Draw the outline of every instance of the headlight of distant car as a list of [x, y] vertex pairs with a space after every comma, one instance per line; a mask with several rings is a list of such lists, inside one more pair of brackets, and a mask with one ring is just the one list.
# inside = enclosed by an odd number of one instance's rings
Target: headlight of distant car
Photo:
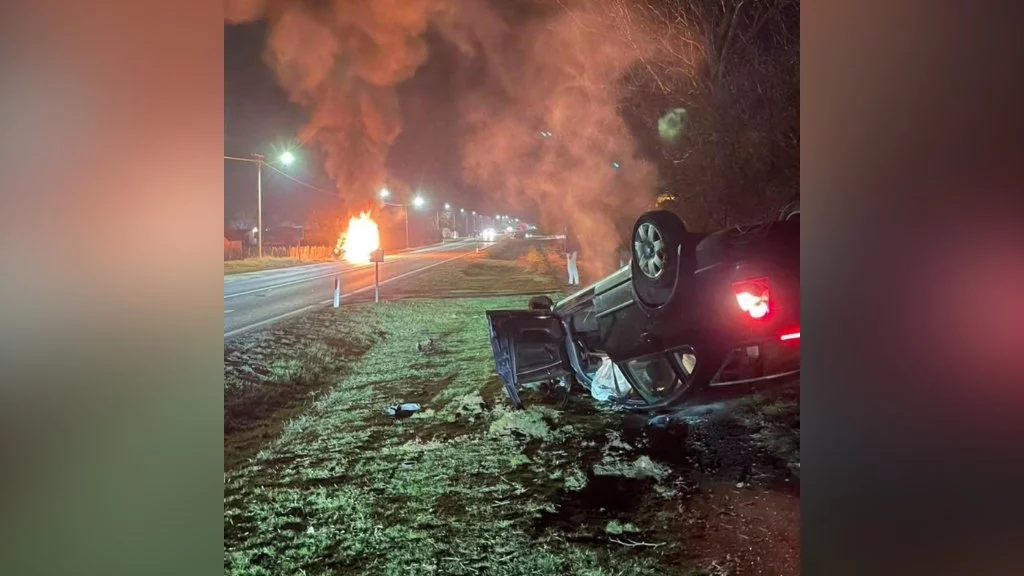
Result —
[[482, 231], [482, 236], [485, 241], [494, 241], [497, 233], [493, 229], [489, 228]]

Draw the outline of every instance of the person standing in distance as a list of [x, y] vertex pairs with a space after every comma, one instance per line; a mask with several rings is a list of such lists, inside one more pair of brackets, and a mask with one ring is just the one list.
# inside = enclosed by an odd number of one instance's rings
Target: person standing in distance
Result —
[[580, 249], [580, 244], [571, 226], [566, 229], [565, 247], [568, 275], [568, 284], [571, 286], [580, 285], [580, 279], [577, 264], [578, 256]]

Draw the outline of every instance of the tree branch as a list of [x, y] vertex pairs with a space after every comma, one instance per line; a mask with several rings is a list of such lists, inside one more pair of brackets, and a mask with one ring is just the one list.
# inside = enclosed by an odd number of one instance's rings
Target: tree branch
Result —
[[733, 38], [740, 9], [741, 9], [745, 1], [741, 0], [736, 6], [733, 12], [726, 36], [722, 44], [722, 48], [716, 66], [716, 83], [721, 81], [724, 74], [726, 58]]

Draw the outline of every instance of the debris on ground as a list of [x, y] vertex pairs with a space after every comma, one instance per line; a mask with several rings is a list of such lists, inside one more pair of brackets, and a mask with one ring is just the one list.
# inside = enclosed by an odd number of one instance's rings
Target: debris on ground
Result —
[[671, 418], [667, 415], [658, 415], [648, 421], [648, 426], [653, 427], [660, 428], [664, 428], [668, 426], [671, 422]]
[[421, 405], [418, 403], [403, 403], [389, 406], [385, 409], [385, 413], [389, 416], [398, 418], [407, 417], [421, 410]]
[[421, 353], [428, 355], [436, 353], [439, 349], [434, 339], [428, 338], [427, 340], [417, 343], [417, 350]]

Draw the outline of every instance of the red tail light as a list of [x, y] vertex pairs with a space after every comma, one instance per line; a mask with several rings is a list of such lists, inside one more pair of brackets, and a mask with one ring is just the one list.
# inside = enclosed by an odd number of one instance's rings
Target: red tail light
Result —
[[769, 279], [765, 277], [763, 278], [753, 279], [734, 283], [733, 288], [737, 302], [740, 308], [754, 319], [762, 319], [766, 317], [770, 311]]

